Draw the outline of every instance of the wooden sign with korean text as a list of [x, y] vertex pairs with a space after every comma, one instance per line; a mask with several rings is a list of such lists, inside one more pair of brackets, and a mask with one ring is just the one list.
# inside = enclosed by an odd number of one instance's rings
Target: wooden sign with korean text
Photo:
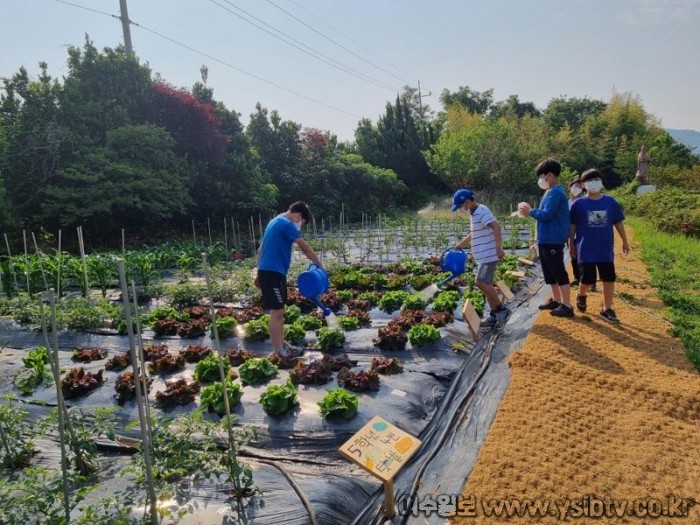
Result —
[[[534, 262], [533, 261], [523, 257], [519, 257], [517, 260], [521, 263], [527, 266], [533, 266], [534, 264]], [[534, 247], [535, 246], [531, 247], [530, 254], [532, 257], [532, 250]]]
[[524, 279], [525, 277], [525, 272], [519, 271], [510, 270], [508, 273], [512, 276], [517, 278], [520, 279]]
[[509, 286], [503, 281], [497, 281], [495, 285], [499, 293], [503, 298], [505, 302], [512, 300], [514, 296]]
[[391, 481], [399, 471], [420, 447], [421, 441], [389, 423], [379, 416], [376, 416], [357, 432], [345, 443], [340, 447], [339, 452], [347, 459], [359, 465], [384, 482]]

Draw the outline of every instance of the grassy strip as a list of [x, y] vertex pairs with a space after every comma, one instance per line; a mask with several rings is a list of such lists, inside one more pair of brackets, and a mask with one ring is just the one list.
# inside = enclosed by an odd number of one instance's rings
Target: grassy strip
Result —
[[641, 245], [642, 257], [652, 278], [652, 285], [657, 288], [663, 301], [669, 308], [674, 328], [671, 333], [683, 341], [686, 353], [691, 362], [700, 370], [700, 273], [697, 268], [700, 260], [700, 243], [698, 239], [660, 232], [646, 220], [630, 216], [627, 221], [633, 229]]

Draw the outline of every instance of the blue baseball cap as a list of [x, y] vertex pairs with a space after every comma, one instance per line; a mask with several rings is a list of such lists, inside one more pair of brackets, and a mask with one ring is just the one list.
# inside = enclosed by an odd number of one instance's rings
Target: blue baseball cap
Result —
[[460, 189], [454, 194], [453, 199], [453, 206], [451, 207], [451, 211], [454, 212], [462, 207], [465, 201], [474, 199], [474, 195], [473, 192], [467, 189]]

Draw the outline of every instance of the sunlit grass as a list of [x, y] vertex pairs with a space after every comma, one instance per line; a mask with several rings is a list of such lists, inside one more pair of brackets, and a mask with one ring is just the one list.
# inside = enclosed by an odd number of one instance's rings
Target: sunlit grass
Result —
[[665, 304], [670, 308], [671, 318], [674, 325], [673, 333], [683, 341], [686, 353], [693, 364], [700, 370], [700, 272], [697, 265], [700, 260], [700, 240], [675, 234], [669, 234], [660, 232], [647, 222], [638, 218], [628, 218], [629, 222], [641, 244], [642, 257], [652, 278], [652, 284], [657, 288]]

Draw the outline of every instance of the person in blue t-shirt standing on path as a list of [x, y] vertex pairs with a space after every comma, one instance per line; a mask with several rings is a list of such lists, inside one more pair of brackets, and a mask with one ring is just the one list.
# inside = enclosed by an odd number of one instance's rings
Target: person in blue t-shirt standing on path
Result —
[[511, 313], [500, 300], [497, 290], [493, 284], [495, 274], [498, 264], [505, 256], [502, 244], [502, 233], [500, 224], [495, 218], [489, 208], [476, 202], [472, 191], [465, 189], [460, 189], [453, 196], [452, 213], [461, 208], [470, 213], [470, 234], [455, 245], [455, 249], [461, 249], [471, 243], [471, 253], [478, 266], [476, 272], [474, 284], [484, 293], [490, 308], [490, 315], [480, 323], [482, 327], [503, 326]]
[[587, 292], [596, 279], [596, 267], [603, 285], [603, 308], [599, 315], [613, 323], [620, 323], [612, 307], [616, 277], [614, 262], [614, 236], [613, 227], [617, 230], [622, 240], [623, 255], [630, 253], [623, 222], [625, 217], [618, 202], [612, 197], [601, 193], [603, 186], [601, 173], [595, 169], [589, 169], [582, 174], [581, 181], [587, 190], [587, 197], [579, 199], [572, 205], [570, 213], [570, 236], [569, 245], [572, 258], [577, 256], [581, 270], [580, 286], [577, 294], [576, 305], [581, 312], [585, 312], [587, 308]]
[[568, 199], [566, 193], [559, 182], [561, 167], [560, 163], [551, 157], [540, 163], [536, 168], [539, 188], [546, 190], [538, 209], [534, 209], [526, 202], [519, 203], [518, 210], [521, 215], [529, 215], [537, 221], [537, 232], [538, 250], [542, 265], [545, 282], [551, 286], [552, 296], [547, 303], [540, 305], [540, 310], [550, 310], [551, 315], [558, 317], [574, 317], [574, 311], [570, 303], [570, 281], [564, 262], [564, 247], [568, 240], [570, 227]]
[[261, 289], [263, 309], [270, 311], [269, 325], [269, 333], [274, 352], [286, 357], [291, 357], [301, 355], [303, 350], [283, 341], [284, 308], [287, 300], [287, 283], [286, 278], [291, 260], [292, 246], [295, 241], [305, 256], [315, 264], [322, 268], [321, 261], [307, 242], [301, 238], [301, 226], [311, 221], [311, 213], [307, 204], [298, 200], [292, 204], [285, 213], [277, 215], [266, 227], [258, 254], [258, 268], [254, 282], [255, 286]]

